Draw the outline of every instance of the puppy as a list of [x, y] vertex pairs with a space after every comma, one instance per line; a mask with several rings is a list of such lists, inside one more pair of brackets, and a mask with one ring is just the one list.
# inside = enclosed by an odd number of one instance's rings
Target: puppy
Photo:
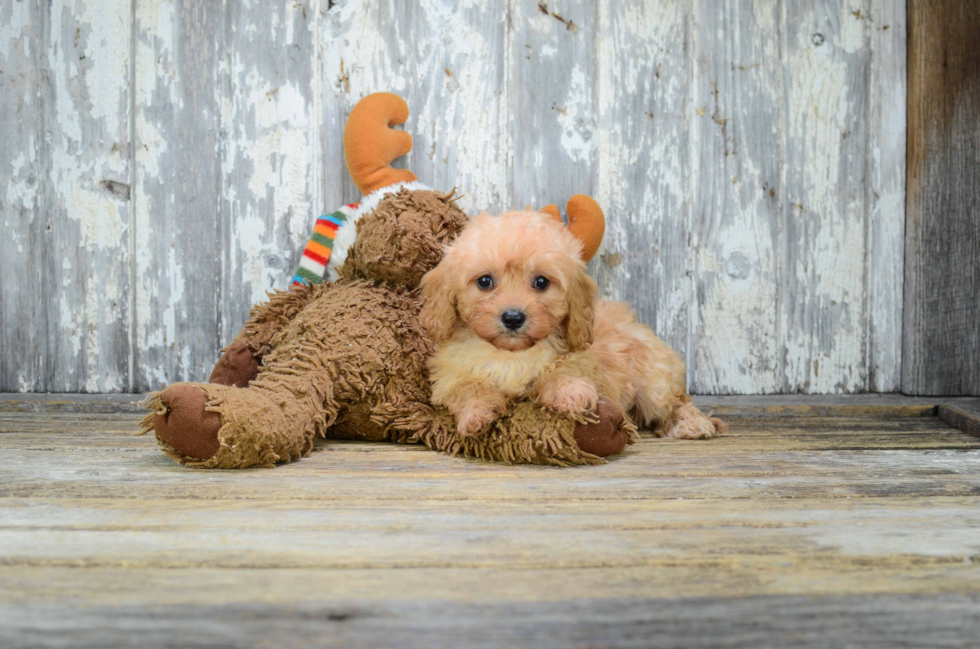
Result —
[[581, 241], [551, 215], [521, 210], [494, 217], [484, 214], [472, 219], [435, 267], [421, 281], [423, 300], [422, 323], [438, 347], [429, 362], [433, 404], [445, 405], [455, 416], [460, 435], [477, 436], [485, 433], [514, 400], [530, 394], [543, 406], [580, 418], [595, 410], [600, 393], [606, 396], [658, 435], [683, 438], [709, 438], [721, 432], [725, 424], [708, 418], [692, 405], [685, 389], [685, 368], [680, 358], [647, 327], [638, 323], [627, 304], [596, 300], [597, 284], [585, 271]]

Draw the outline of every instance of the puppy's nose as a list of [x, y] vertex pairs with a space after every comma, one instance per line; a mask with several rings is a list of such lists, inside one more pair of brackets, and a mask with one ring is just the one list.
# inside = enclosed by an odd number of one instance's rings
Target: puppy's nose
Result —
[[527, 318], [524, 312], [517, 310], [507, 310], [501, 316], [501, 320], [505, 327], [511, 331], [515, 331], [521, 328]]

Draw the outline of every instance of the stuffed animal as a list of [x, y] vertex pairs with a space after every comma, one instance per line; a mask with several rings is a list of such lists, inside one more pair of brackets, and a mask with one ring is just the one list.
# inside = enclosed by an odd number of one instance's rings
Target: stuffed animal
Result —
[[[206, 468], [238, 468], [273, 465], [309, 455], [316, 437], [418, 443], [448, 453], [499, 461], [561, 465], [594, 464], [636, 439], [636, 428], [609, 400], [602, 400], [595, 417], [579, 422], [526, 401], [517, 403], [488, 434], [477, 439], [460, 437], [450, 413], [429, 404], [430, 390], [426, 362], [434, 347], [420, 323], [419, 280], [442, 258], [443, 246], [453, 240], [468, 220], [455, 204], [454, 194], [430, 190], [409, 171], [391, 168], [390, 162], [411, 150], [411, 136], [390, 127], [407, 121], [408, 106], [396, 95], [381, 92], [364, 98], [353, 108], [346, 126], [344, 143], [348, 169], [365, 199], [319, 221], [291, 290], [276, 293], [252, 310], [250, 320], [220, 358], [208, 383], [176, 383], [147, 397], [142, 433], [153, 431], [164, 452], [181, 464]], [[315, 284], [328, 263], [332, 281]]]

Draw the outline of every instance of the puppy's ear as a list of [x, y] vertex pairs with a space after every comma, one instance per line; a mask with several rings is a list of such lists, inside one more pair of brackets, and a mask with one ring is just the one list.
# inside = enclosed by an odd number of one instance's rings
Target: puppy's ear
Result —
[[571, 351], [583, 351], [589, 347], [593, 341], [594, 314], [597, 291], [597, 283], [585, 272], [584, 263], [579, 262], [575, 267], [574, 271], [569, 274], [569, 284], [567, 290], [568, 305], [569, 311], [565, 324], [565, 337]]
[[455, 291], [453, 286], [452, 265], [444, 258], [442, 262], [423, 276], [421, 282], [423, 307], [420, 316], [421, 323], [425, 328], [428, 335], [437, 343], [449, 339], [453, 334], [457, 318], [455, 303]]

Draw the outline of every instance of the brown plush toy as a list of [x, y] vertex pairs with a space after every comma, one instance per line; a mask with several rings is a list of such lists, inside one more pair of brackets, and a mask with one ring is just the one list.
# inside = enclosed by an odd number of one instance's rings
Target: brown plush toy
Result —
[[[253, 308], [250, 320], [219, 360], [208, 383], [177, 383], [147, 397], [143, 433], [153, 431], [165, 452], [180, 463], [203, 468], [238, 468], [273, 465], [309, 455], [316, 437], [422, 443], [435, 450], [493, 460], [567, 466], [602, 462], [601, 457], [619, 452], [636, 437], [635, 428], [612, 403], [603, 400], [594, 420], [578, 422], [524, 400], [498, 421], [491, 433], [477, 439], [459, 437], [450, 413], [429, 404], [430, 390], [426, 362], [434, 347], [418, 320], [421, 307], [418, 287], [421, 276], [440, 262], [443, 246], [458, 234], [468, 219], [455, 205], [453, 195], [422, 187], [410, 171], [392, 169], [389, 162], [411, 150], [411, 136], [389, 128], [408, 119], [407, 104], [395, 95], [381, 93], [365, 97], [352, 111], [345, 130], [345, 151], [351, 177], [366, 195], [354, 217], [337, 230], [331, 262], [336, 281], [271, 294], [269, 301]], [[570, 220], [587, 217], [587, 209], [570, 203]]]

